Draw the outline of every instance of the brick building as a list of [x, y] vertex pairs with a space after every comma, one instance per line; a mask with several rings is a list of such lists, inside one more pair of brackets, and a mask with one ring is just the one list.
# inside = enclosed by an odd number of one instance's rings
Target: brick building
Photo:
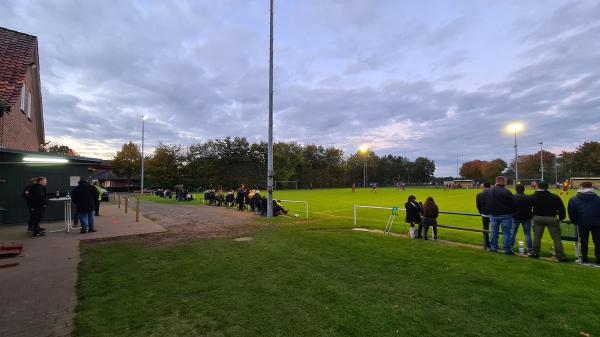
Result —
[[42, 102], [38, 48], [37, 37], [0, 27], [0, 148], [28, 151], [39, 151], [39, 145], [45, 143]]

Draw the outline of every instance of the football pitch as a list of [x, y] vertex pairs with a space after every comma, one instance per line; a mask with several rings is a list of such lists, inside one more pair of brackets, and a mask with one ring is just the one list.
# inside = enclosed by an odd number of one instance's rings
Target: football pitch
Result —
[[[353, 231], [353, 205], [401, 206], [411, 193], [419, 200], [432, 195], [443, 211], [475, 212], [474, 198], [477, 191], [450, 191], [410, 188], [403, 192], [392, 189], [380, 189], [376, 194], [364, 189], [353, 193], [349, 189], [276, 191], [275, 198], [290, 200], [305, 200], [309, 202], [310, 220], [302, 220], [302, 205], [285, 204], [300, 217], [277, 217], [272, 224], [249, 234], [253, 241], [236, 242], [230, 237], [190, 240], [176, 245], [146, 246], [143, 239], [82, 245], [82, 260], [79, 267], [78, 300], [75, 336], [525, 336], [573, 336], [582, 333], [598, 337], [600, 330], [597, 309], [600, 305], [599, 269], [502, 255], [445, 243]], [[357, 226], [384, 229], [389, 211], [360, 211]], [[440, 239], [481, 244], [481, 234], [440, 229]], [[441, 223], [480, 228], [478, 218], [464, 220], [440, 219]], [[173, 200], [145, 197], [158, 202], [176, 204]], [[395, 233], [402, 228], [403, 218], [400, 214]], [[209, 207], [192, 203], [189, 207]]]

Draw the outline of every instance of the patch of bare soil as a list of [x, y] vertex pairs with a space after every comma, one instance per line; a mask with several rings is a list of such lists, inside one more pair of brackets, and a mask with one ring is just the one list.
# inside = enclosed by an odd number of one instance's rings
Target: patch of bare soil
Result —
[[248, 212], [240, 212], [236, 210], [212, 206], [160, 204], [151, 202], [144, 202], [142, 206], [142, 215], [164, 227], [168, 231], [162, 232], [108, 240], [94, 240], [95, 242], [110, 241], [140, 241], [147, 246], [167, 246], [201, 238], [230, 237], [239, 237], [265, 227], [267, 223], [264, 218]]

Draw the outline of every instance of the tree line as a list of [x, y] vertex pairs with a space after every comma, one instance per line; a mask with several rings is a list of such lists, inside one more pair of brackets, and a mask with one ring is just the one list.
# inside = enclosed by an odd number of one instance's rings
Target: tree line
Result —
[[[520, 155], [518, 157], [519, 179], [540, 179], [542, 163], [543, 162], [545, 180], [551, 181], [556, 180], [561, 181], [568, 178], [578, 176], [583, 177], [600, 176], [600, 142], [591, 141], [581, 144], [573, 151], [563, 151], [557, 155], [548, 151], [537, 151], [536, 153]], [[490, 161], [474, 160], [463, 163], [460, 169], [460, 175], [465, 178], [477, 181], [492, 181], [496, 175], [504, 174], [512, 180], [515, 176], [514, 168], [515, 166], [515, 161], [513, 157], [509, 165], [501, 159], [497, 159]]]
[[[242, 183], [251, 186], [266, 186], [267, 142], [250, 143], [245, 137], [226, 138], [210, 140], [185, 147], [174, 144], [159, 144], [153, 154], [146, 156], [144, 160], [145, 186], [152, 188], [170, 188], [181, 183], [188, 188], [215, 187], [232, 188]], [[326, 147], [313, 144], [304, 145], [296, 142], [279, 142], [274, 144], [273, 149], [275, 180], [284, 181], [298, 181], [298, 188], [319, 188], [348, 186], [355, 182], [363, 183], [363, 165], [366, 161], [369, 182], [375, 182], [381, 185], [390, 185], [397, 181], [403, 181], [409, 183], [429, 183], [434, 179], [435, 163], [428, 158], [419, 157], [412, 161], [405, 157], [391, 155], [379, 156], [370, 150], [367, 154], [355, 153], [346, 156], [342, 150], [332, 146]], [[141, 167], [141, 154], [137, 145], [129, 141], [118, 151], [112, 161], [112, 165], [117, 175], [131, 178], [138, 177]]]

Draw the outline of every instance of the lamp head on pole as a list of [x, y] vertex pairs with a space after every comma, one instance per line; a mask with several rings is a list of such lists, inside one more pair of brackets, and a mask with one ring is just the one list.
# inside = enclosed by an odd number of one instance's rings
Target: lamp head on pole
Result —
[[360, 146], [359, 149], [358, 149], [360, 153], [364, 153], [363, 154], [368, 152], [369, 148], [367, 144], [364, 144]]
[[148, 116], [146, 115], [142, 115], [142, 120], [144, 120], [144, 121], [148, 119]]
[[525, 128], [523, 123], [517, 122], [513, 122], [515, 123], [511, 123], [506, 126], [506, 131], [510, 133], [516, 133], [521, 132]]

